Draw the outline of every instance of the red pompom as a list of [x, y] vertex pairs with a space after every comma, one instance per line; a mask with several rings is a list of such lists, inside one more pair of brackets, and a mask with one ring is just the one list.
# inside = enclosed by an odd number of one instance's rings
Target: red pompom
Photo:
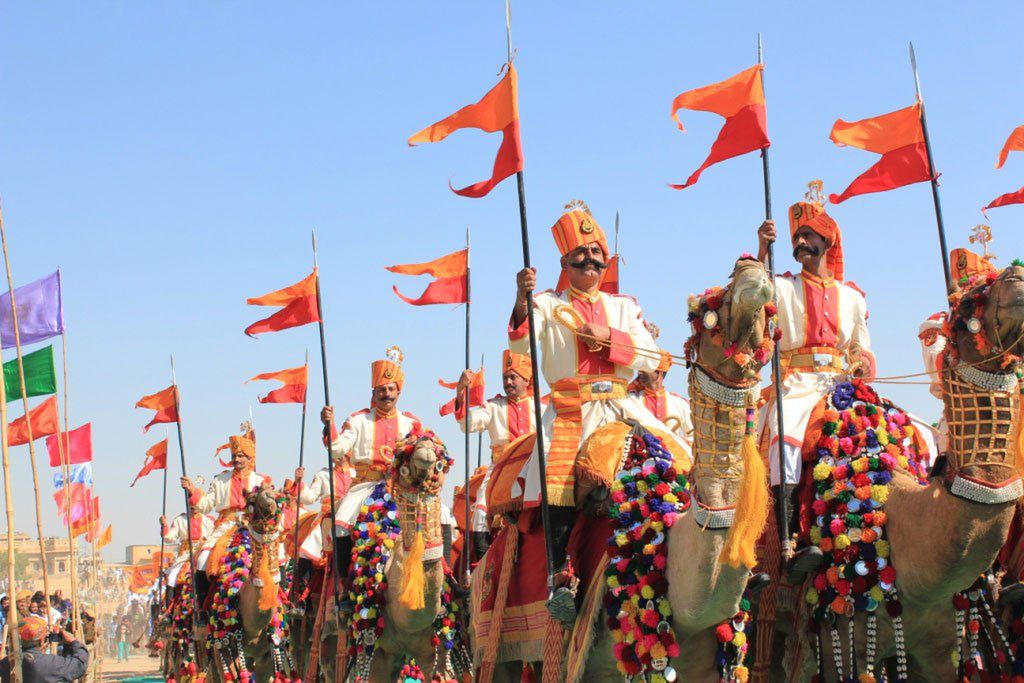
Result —
[[727, 643], [733, 639], [733, 631], [729, 624], [720, 624], [715, 631], [718, 641], [722, 643]]

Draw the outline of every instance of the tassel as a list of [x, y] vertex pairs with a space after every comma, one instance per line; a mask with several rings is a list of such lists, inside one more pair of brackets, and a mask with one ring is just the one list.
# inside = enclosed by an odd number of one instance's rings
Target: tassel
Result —
[[423, 609], [425, 605], [424, 595], [425, 583], [425, 575], [422, 560], [425, 549], [425, 543], [422, 530], [418, 528], [413, 543], [405, 562], [399, 599], [400, 604], [411, 610]]
[[721, 561], [732, 567], [738, 567], [741, 563], [751, 569], [757, 564], [755, 548], [756, 543], [763, 531], [767, 521], [768, 505], [768, 491], [765, 465], [758, 450], [754, 433], [754, 408], [747, 408], [747, 424], [741, 447], [741, 455], [744, 467], [734, 519], [720, 557]]
[[1016, 417], [1016, 429], [1015, 444], [1016, 448], [1015, 457], [1015, 465], [1018, 476], [1024, 477], [1024, 394], [1018, 397], [1018, 409]]
[[260, 553], [260, 559], [257, 576], [259, 581], [254, 583], [263, 583], [259, 587], [259, 592], [258, 609], [265, 612], [270, 611], [278, 605], [278, 588], [271, 575], [269, 569], [269, 565], [270, 545]]

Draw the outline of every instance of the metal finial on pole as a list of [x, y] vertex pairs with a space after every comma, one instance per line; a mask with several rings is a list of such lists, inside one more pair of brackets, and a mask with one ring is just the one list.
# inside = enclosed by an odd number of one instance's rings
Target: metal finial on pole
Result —
[[619, 210], [616, 210], [615, 218], [614, 233], [614, 254], [618, 256], [619, 250], [619, 241], [620, 219], [620, 214]]
[[909, 45], [909, 54], [915, 82], [915, 91], [920, 111], [920, 118], [927, 158], [935, 213], [941, 253], [941, 257], [947, 293], [953, 289], [954, 284], [952, 280], [949, 262], [949, 251], [947, 245], [942, 211], [938, 188], [938, 175], [935, 168], [923, 99], [921, 93], [920, 81], [914, 48], [912, 42]]
[[511, 5], [510, 0], [506, 0], [505, 5], [506, 30], [507, 44], [507, 51], [508, 61], [511, 62], [513, 53], [511, 27]]

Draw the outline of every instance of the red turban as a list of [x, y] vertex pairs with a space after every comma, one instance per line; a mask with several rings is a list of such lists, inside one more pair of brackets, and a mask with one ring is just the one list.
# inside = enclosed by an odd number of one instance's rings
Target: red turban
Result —
[[830, 246], [826, 253], [826, 263], [834, 278], [840, 281], [844, 280], [844, 262], [841, 231], [835, 220], [827, 214], [821, 204], [810, 202], [799, 202], [790, 207], [789, 212], [791, 239], [800, 227], [805, 226], [829, 242]]

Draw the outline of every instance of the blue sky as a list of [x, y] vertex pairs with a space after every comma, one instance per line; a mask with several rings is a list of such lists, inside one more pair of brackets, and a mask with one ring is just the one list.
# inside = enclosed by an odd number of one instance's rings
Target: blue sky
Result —
[[[494, 84], [505, 56], [503, 1], [440, 3], [23, 3], [9, 6], [0, 29], [0, 136], [0, 193], [16, 279], [20, 284], [62, 267], [70, 350], [72, 422], [94, 422], [96, 488], [116, 537], [106, 556], [119, 560], [123, 544], [154, 542], [160, 502], [159, 476], [127, 487], [162, 428], [141, 434], [149, 413], [132, 408], [137, 398], [169, 384], [168, 354], [177, 356], [189, 473], [214, 474], [213, 451], [253, 408], [259, 437], [259, 468], [281, 479], [297, 460], [299, 412], [295, 406], [259, 406], [254, 397], [269, 388], [242, 384], [253, 374], [297, 365], [318, 344], [314, 326], [251, 340], [240, 331], [264, 312], [244, 305], [244, 299], [294, 282], [310, 272], [310, 229], [319, 230], [332, 396], [340, 413], [366, 405], [370, 362], [395, 343], [406, 352], [407, 389], [400, 403], [447, 439], [462, 467], [461, 435], [435, 411], [449, 397], [435, 380], [456, 378], [462, 366], [463, 310], [453, 307], [409, 308], [388, 291], [393, 283], [412, 295], [425, 281], [388, 274], [383, 265], [429, 259], [462, 247], [466, 225], [473, 229], [474, 359], [486, 353], [490, 391], [499, 390], [497, 370], [520, 252], [515, 185], [507, 181], [483, 200], [461, 199], [446, 189], [487, 177], [499, 139], [468, 130], [439, 145], [407, 148], [408, 135], [479, 97]], [[962, 245], [989, 199], [1024, 184], [1024, 155], [995, 172], [996, 153], [1010, 130], [1024, 122], [1018, 41], [1024, 10], [1017, 2], [865, 2], [854, 13], [787, 3], [603, 2], [517, 3], [513, 10], [533, 257], [544, 287], [556, 282], [557, 254], [547, 230], [570, 199], [583, 198], [608, 230], [622, 211], [623, 292], [635, 295], [663, 332], [661, 343], [678, 354], [684, 341], [686, 296], [725, 280], [736, 256], [755, 247], [754, 231], [764, 216], [760, 161], [754, 154], [711, 167], [690, 190], [668, 190], [700, 164], [722, 121], [714, 115], [684, 111], [685, 135], [669, 119], [670, 100], [679, 92], [726, 78], [756, 61], [756, 35], [764, 33], [774, 204], [779, 217], [815, 177], [836, 193], [878, 157], [858, 150], [836, 148], [827, 138], [835, 118], [858, 119], [910, 105], [914, 95], [906, 43], [917, 48], [950, 245]], [[868, 292], [871, 331], [883, 375], [920, 370], [916, 325], [945, 304], [930, 190], [924, 183], [883, 194], [857, 197], [831, 210], [845, 232], [847, 275]], [[990, 212], [1001, 264], [1021, 253], [1024, 206]], [[34, 528], [27, 449], [12, 449], [17, 528]], [[911, 410], [934, 419], [940, 406], [921, 386], [885, 388]], [[43, 487], [44, 529], [58, 532], [48, 479]], [[306, 439], [308, 463], [325, 462], [312, 424]], [[311, 372], [314, 410], [323, 402], [318, 372]], [[181, 489], [170, 489], [170, 512], [182, 509]], [[685, 389], [683, 370], [669, 374], [671, 388]]]

